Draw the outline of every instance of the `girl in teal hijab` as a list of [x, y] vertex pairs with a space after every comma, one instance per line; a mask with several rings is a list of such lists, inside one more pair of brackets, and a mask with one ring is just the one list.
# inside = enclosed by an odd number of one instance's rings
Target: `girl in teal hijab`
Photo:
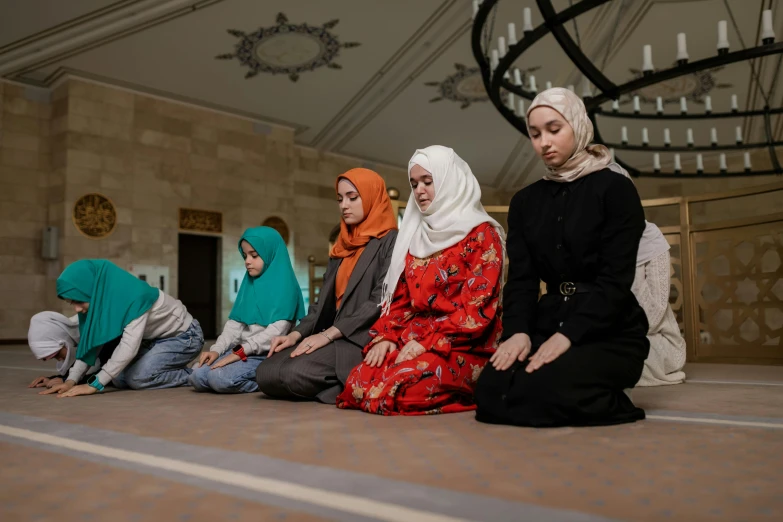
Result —
[[[47, 391], [66, 397], [98, 393], [113, 380], [115, 386], [137, 389], [152, 389], [187, 385], [191, 370], [186, 367], [200, 351], [203, 345], [203, 334], [198, 321], [193, 318], [181, 302], [153, 287], [107, 260], [87, 259], [75, 262], [68, 266], [57, 280], [57, 296], [68, 301], [78, 313], [80, 341], [76, 350], [76, 359], [64, 383]], [[77, 385], [89, 366], [94, 365], [104, 345], [117, 338], [119, 342], [99, 372], [83, 385]], [[105, 359], [108, 354], [101, 352], [101, 360]]]
[[256, 369], [266, 357], [272, 337], [286, 335], [299, 319], [305, 315], [304, 303], [301, 289], [296, 278], [285, 243], [277, 231], [269, 227], [257, 227], [246, 229], [237, 246], [245, 262], [246, 270], [233, 307], [222, 333], [210, 350], [202, 353], [198, 366], [190, 377], [190, 383], [198, 391], [212, 391], [220, 393], [245, 393], [258, 391], [258, 386], [255, 380]]

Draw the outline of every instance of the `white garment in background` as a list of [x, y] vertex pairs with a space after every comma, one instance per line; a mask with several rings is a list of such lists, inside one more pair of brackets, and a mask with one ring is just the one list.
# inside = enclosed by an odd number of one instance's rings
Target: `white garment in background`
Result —
[[229, 319], [225, 325], [221, 334], [209, 351], [214, 351], [221, 355], [227, 351], [239, 345], [243, 346], [246, 355], [264, 355], [269, 351], [272, 337], [288, 335], [292, 327], [292, 322], [285, 320], [276, 321], [266, 327], [255, 324], [249, 325]]
[[642, 375], [636, 386], [652, 386], [678, 384], [684, 381], [685, 375], [682, 370], [686, 361], [686, 343], [682, 336], [675, 316], [669, 303], [670, 287], [670, 256], [667, 250], [648, 262], [637, 266], [635, 278], [632, 288], [634, 294], [647, 316], [649, 324], [648, 337], [650, 344], [650, 352], [645, 362]]

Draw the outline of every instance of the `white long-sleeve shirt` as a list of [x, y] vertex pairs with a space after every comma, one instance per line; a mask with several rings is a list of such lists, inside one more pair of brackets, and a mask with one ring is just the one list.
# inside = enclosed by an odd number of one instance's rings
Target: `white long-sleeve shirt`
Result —
[[[114, 351], [111, 357], [97, 374], [98, 379], [104, 387], [123, 370], [127, 367], [137, 354], [143, 340], [151, 340], [172, 338], [185, 332], [191, 325], [193, 318], [182, 302], [160, 291], [157, 300], [147, 312], [129, 323], [124, 330], [120, 342]], [[77, 360], [72, 367], [68, 375], [68, 379], [77, 382], [82, 378], [88, 367], [85, 362]]]
[[239, 345], [243, 346], [246, 355], [261, 355], [268, 352], [273, 337], [287, 335], [293, 326], [291, 321], [281, 320], [264, 327], [259, 325], [249, 325], [233, 320], [228, 320], [220, 336], [210, 350], [216, 352], [221, 355], [227, 351]]

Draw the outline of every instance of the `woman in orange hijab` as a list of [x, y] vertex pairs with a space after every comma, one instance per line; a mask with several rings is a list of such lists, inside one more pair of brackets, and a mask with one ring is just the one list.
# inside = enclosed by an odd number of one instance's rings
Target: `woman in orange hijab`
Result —
[[337, 197], [341, 214], [340, 234], [330, 253], [330, 258], [318, 302], [312, 303], [308, 314], [289, 335], [273, 338], [267, 360], [259, 366], [256, 375], [260, 390], [270, 397], [284, 399], [310, 399], [333, 405], [351, 370], [362, 361], [362, 349], [370, 340], [369, 329], [379, 316], [384, 279], [390, 263], [397, 232], [396, 217], [391, 206], [384, 181], [376, 172], [358, 167], [350, 170], [338, 177], [336, 184]]

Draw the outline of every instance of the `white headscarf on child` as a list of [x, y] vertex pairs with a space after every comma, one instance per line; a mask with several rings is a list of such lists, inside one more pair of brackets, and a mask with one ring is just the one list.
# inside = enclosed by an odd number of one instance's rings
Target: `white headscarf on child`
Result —
[[35, 315], [31, 319], [28, 334], [28, 344], [36, 358], [43, 359], [57, 352], [63, 347], [67, 347], [67, 355], [64, 361], [57, 361], [57, 370], [61, 375], [65, 375], [74, 362], [76, 355], [76, 346], [80, 338], [78, 321], [73, 321], [64, 315], [46, 310]]

